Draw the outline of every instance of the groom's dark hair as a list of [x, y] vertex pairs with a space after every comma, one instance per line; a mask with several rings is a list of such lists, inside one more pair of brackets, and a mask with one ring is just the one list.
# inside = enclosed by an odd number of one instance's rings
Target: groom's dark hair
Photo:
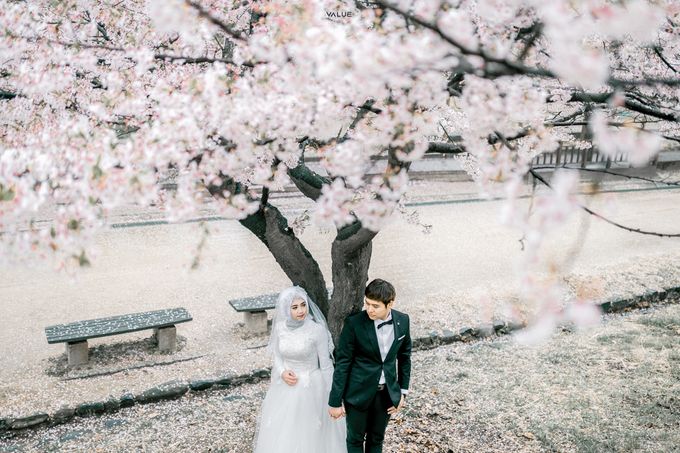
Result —
[[375, 279], [367, 285], [365, 292], [365, 297], [369, 299], [383, 302], [386, 305], [395, 299], [396, 293], [394, 286], [388, 282], [384, 280], [380, 279]]

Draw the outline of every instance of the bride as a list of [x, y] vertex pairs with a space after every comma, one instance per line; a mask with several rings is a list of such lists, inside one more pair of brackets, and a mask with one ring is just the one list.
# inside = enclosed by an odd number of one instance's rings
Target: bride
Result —
[[332, 381], [333, 367], [331, 357], [333, 345], [324, 316], [302, 287], [294, 286], [282, 291], [277, 301], [268, 348], [274, 360], [271, 376], [271, 383], [262, 406], [255, 446], [255, 453], [342, 453], [346, 452], [345, 438], [346, 428], [344, 419], [334, 420], [327, 415], [327, 401]]

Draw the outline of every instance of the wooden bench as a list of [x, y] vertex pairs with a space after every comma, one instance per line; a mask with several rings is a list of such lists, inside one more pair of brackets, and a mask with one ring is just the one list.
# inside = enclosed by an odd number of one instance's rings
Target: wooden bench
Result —
[[88, 320], [50, 326], [45, 328], [48, 344], [65, 343], [69, 366], [73, 366], [88, 363], [88, 339], [121, 334], [150, 329], [154, 329], [154, 337], [161, 352], [174, 352], [176, 348], [176, 324], [191, 321], [192, 317], [185, 308], [167, 309]]
[[[250, 331], [256, 333], [266, 333], [268, 329], [266, 310], [274, 309], [278, 298], [278, 293], [269, 294], [251, 297], [229, 300], [229, 304], [233, 307], [235, 311], [244, 313], [244, 319], [246, 328]], [[332, 294], [332, 288], [327, 288], [329, 296]]]

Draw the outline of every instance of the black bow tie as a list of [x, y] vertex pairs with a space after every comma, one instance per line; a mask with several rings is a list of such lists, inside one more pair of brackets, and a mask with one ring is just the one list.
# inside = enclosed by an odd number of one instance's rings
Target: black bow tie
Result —
[[391, 318], [390, 320], [383, 322], [379, 324], [378, 323], [377, 329], [379, 329], [384, 326], [393, 324], [393, 320]]

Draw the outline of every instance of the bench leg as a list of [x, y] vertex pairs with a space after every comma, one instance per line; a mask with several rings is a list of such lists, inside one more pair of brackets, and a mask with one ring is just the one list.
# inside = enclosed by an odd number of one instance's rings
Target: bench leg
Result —
[[267, 320], [267, 315], [266, 311], [259, 311], [255, 312], [244, 312], [245, 321], [245, 325], [247, 329], [251, 332], [256, 333], [266, 333], [268, 329]]
[[66, 352], [69, 366], [75, 366], [84, 364], [88, 362], [88, 345], [87, 340], [71, 343], [66, 343]]
[[176, 326], [171, 326], [160, 328], [154, 330], [154, 336], [160, 352], [175, 352], [176, 348], [177, 339], [176, 334]]

